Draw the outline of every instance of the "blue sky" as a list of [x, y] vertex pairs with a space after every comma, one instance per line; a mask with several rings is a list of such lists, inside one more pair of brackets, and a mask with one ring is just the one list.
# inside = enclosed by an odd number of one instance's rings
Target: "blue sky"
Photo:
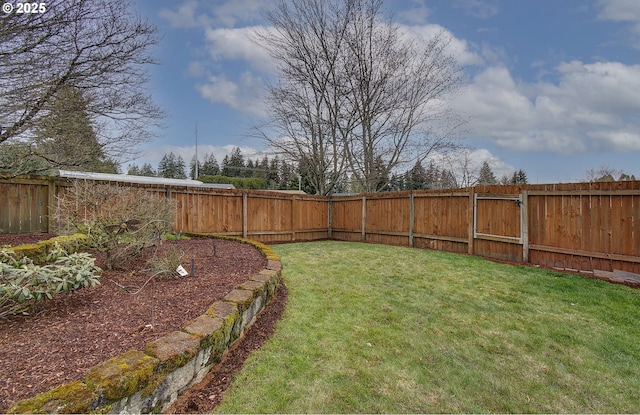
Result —
[[[465, 68], [468, 84], [448, 105], [468, 120], [462, 140], [470, 149], [464, 158], [473, 170], [488, 160], [497, 176], [510, 174], [516, 169], [524, 169], [531, 183], [552, 183], [584, 180], [587, 171], [604, 165], [640, 177], [640, 0], [387, 0], [384, 5], [404, 31], [421, 40], [443, 28], [452, 38], [451, 51]], [[251, 136], [251, 127], [267, 117], [268, 112], [261, 100], [265, 80], [273, 76], [273, 64], [262, 50], [249, 40], [249, 34], [266, 25], [261, 12], [272, 3], [266, 0], [134, 0], [140, 12], [158, 26], [162, 39], [153, 52], [160, 64], [151, 68], [150, 88], [155, 99], [168, 113], [167, 128], [159, 132], [157, 138], [143, 147], [141, 156], [133, 162], [139, 165], [149, 161], [155, 168], [162, 155], [171, 151], [182, 156], [188, 163], [194, 153], [196, 121], [198, 126], [198, 149], [200, 160], [205, 153], [213, 153], [219, 162], [237, 145], [246, 156], [259, 157], [267, 150], [265, 143]], [[464, 160], [449, 160], [447, 164], [453, 168]]]

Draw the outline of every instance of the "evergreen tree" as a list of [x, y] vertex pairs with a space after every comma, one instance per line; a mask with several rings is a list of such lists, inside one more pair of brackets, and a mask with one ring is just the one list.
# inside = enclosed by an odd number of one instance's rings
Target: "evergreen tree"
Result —
[[391, 191], [397, 191], [406, 190], [402, 187], [404, 186], [402, 175], [399, 175], [395, 173], [391, 176], [390, 183], [390, 187]]
[[236, 146], [232, 151], [230, 155], [225, 156], [222, 163], [222, 175], [228, 177], [243, 177], [245, 165], [244, 158], [241, 153], [241, 150]]
[[488, 162], [484, 161], [479, 174], [478, 184], [483, 185], [494, 185], [498, 183], [493, 172]]
[[171, 152], [169, 155], [165, 154], [160, 161], [158, 165], [158, 176], [166, 178], [171, 177], [173, 173], [172, 170], [173, 165], [175, 162], [175, 155]]
[[269, 162], [269, 166], [266, 178], [268, 185], [268, 189], [279, 189], [280, 187], [281, 176], [280, 167], [280, 163], [278, 155]]
[[225, 155], [223, 159], [220, 167], [221, 171], [221, 175], [225, 177], [231, 177], [231, 171], [229, 165], [230, 161], [229, 160], [229, 155]]
[[375, 182], [370, 188], [377, 192], [382, 191], [389, 191], [389, 184], [390, 180], [389, 175], [389, 171], [382, 157], [383, 156], [377, 156], [374, 160], [371, 177]]
[[141, 176], [154, 177], [158, 175], [149, 163], [145, 163], [140, 170], [140, 174]]
[[407, 189], [412, 190], [425, 189], [427, 184], [427, 179], [426, 172], [421, 162], [418, 160], [411, 170], [410, 170], [408, 175], [409, 181], [407, 185]]
[[194, 154], [190, 163], [190, 174], [189, 176], [193, 179], [197, 179], [196, 174], [196, 161], [197, 163], [198, 171], [198, 175], [202, 175], [202, 166], [198, 159], [197, 161], [195, 156]]
[[205, 154], [204, 160], [201, 166], [200, 173], [201, 175], [205, 175], [214, 176], [220, 174], [220, 168], [214, 154]]
[[165, 154], [161, 160], [158, 166], [158, 177], [169, 178], [184, 179], [186, 178], [185, 169], [185, 165], [184, 161], [181, 156], [176, 156], [172, 151], [169, 155]]
[[177, 156], [176, 165], [176, 176], [173, 178], [182, 179], [186, 179], [187, 177], [185, 173], [186, 165], [184, 160], [181, 156]]
[[267, 179], [269, 172], [270, 167], [269, 166], [269, 161], [267, 156], [265, 155], [261, 161], [259, 163], [257, 162], [254, 164], [257, 166], [256, 173], [256, 177], [264, 179]]
[[431, 161], [427, 170], [425, 173], [425, 189], [436, 189], [441, 187], [440, 185], [441, 173], [438, 168], [433, 161]]
[[128, 167], [127, 175], [135, 175], [137, 176], [141, 175], [140, 172], [140, 168], [135, 164], [130, 164]]
[[443, 169], [441, 173], [441, 176], [439, 182], [439, 188], [442, 189], [451, 189], [456, 188], [458, 187], [457, 182], [455, 177], [451, 171], [447, 169]]
[[48, 114], [36, 131], [37, 139], [33, 154], [42, 159], [51, 167], [84, 171], [108, 173], [118, 173], [119, 167], [115, 161], [107, 157], [103, 150], [103, 146], [99, 143], [87, 110], [87, 105], [81, 91], [70, 86], [62, 86], [52, 101], [48, 109]]
[[519, 169], [519, 170], [514, 172], [510, 181], [510, 184], [520, 185], [528, 183], [526, 174], [523, 169]]
[[246, 165], [245, 169], [243, 173], [243, 177], [247, 177], [248, 178], [253, 177], [257, 177], [255, 174], [255, 167], [254, 162], [250, 159], [249, 159], [246, 164]]
[[295, 174], [293, 169], [287, 162], [283, 160], [279, 163], [280, 165], [280, 170], [278, 188], [280, 190], [289, 190], [290, 188], [291, 182], [294, 176], [297, 178]]

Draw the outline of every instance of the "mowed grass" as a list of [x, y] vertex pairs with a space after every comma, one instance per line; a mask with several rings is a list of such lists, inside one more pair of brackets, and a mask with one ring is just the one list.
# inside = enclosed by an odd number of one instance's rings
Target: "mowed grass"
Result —
[[423, 250], [367, 244], [326, 241], [272, 246], [284, 263], [284, 278], [289, 291], [288, 306], [272, 338], [248, 359], [217, 411], [227, 413], [587, 413], [640, 412], [640, 291], [591, 279], [534, 268], [500, 264], [473, 257]]

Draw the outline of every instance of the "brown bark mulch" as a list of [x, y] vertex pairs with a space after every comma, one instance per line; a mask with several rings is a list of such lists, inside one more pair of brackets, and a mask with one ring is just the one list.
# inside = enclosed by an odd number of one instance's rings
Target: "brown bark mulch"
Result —
[[[204, 313], [212, 303], [223, 298], [226, 294], [266, 265], [266, 260], [254, 247], [237, 242], [214, 239], [192, 239], [176, 241], [165, 241], [158, 249], [152, 248], [144, 252], [143, 256], [123, 266], [118, 271], [103, 271], [98, 287], [55, 296], [52, 300], [37, 303], [27, 314], [0, 319], [0, 414], [17, 401], [46, 391], [60, 384], [83, 379], [87, 369], [131, 349], [143, 350], [146, 344], [170, 332], [178, 330], [191, 320]], [[212, 410], [218, 402], [231, 377], [241, 366], [250, 351], [260, 346], [269, 335], [286, 302], [286, 289], [282, 289], [241, 340], [230, 352], [216, 374], [209, 375], [203, 382], [186, 392], [170, 411], [175, 413], [204, 412]], [[151, 278], [148, 261], [153, 255], [157, 256], [170, 249], [181, 249], [185, 253], [182, 266], [191, 273], [191, 259], [195, 264], [195, 276], [179, 277], [158, 276]], [[18, 238], [13, 236], [0, 235], [0, 245], [37, 241], [37, 237]], [[98, 267], [104, 264], [101, 255], [96, 253]]]

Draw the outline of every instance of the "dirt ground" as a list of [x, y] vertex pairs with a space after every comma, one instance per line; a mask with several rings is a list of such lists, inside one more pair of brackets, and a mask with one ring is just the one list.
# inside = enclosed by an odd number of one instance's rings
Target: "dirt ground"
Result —
[[[214, 239], [193, 239], [176, 241], [166, 241], [157, 249], [153, 248], [145, 251], [143, 257], [123, 265], [120, 270], [102, 272], [99, 287], [55, 296], [53, 300], [38, 303], [27, 314], [0, 319], [0, 414], [15, 402], [37, 394], [63, 383], [83, 379], [87, 369], [117, 355], [132, 349], [143, 350], [145, 345], [167, 333], [180, 329], [187, 322], [204, 313], [212, 303], [223, 298], [226, 294], [266, 265], [266, 260], [254, 247], [237, 242]], [[222, 394], [251, 351], [259, 347], [269, 336], [286, 303], [286, 288], [282, 288], [242, 339], [227, 355], [224, 362], [202, 382], [183, 394], [168, 412], [173, 413], [201, 413], [211, 411], [220, 401]], [[190, 272], [193, 258], [195, 274], [184, 277], [152, 276], [148, 260], [175, 249], [183, 251], [183, 267]], [[0, 234], [0, 245], [36, 242], [54, 236], [44, 234], [20, 236]], [[98, 267], [104, 264], [103, 254], [95, 253]]]

